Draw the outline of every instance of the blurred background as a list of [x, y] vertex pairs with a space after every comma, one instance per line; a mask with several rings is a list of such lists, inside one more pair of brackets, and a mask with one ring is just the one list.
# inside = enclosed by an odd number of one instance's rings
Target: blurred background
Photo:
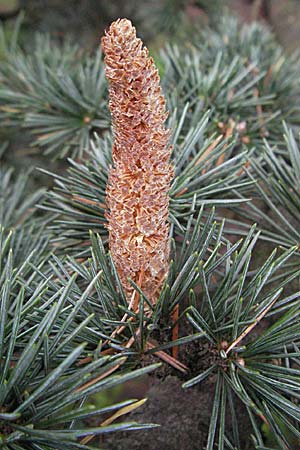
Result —
[[74, 35], [75, 39], [86, 47], [90, 48], [96, 45], [106, 26], [113, 20], [119, 17], [127, 17], [131, 19], [139, 30], [139, 34], [147, 44], [158, 45], [167, 38], [168, 40], [182, 38], [187, 26], [190, 30], [191, 25], [212, 23], [226, 11], [238, 16], [241, 22], [250, 22], [254, 20], [264, 21], [272, 27], [281, 42], [290, 49], [295, 49], [299, 41], [300, 28], [298, 25], [300, 17], [299, 0], [63, 0], [0, 0], [0, 20], [8, 21], [15, 17], [21, 9], [25, 12], [25, 23], [28, 33], [26, 39], [30, 40], [30, 32], [34, 31], [47, 32], [58, 39], [62, 39], [65, 34]]

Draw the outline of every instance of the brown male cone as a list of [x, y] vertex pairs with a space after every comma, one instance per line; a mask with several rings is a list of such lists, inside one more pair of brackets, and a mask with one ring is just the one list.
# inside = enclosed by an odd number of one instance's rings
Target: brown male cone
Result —
[[133, 289], [128, 280], [128, 276], [143, 290], [153, 304], [156, 302], [168, 270], [169, 260], [169, 229], [168, 220], [169, 198], [168, 193], [173, 172], [169, 162], [171, 149], [168, 143], [170, 131], [165, 128], [164, 123], [167, 117], [164, 98], [159, 84], [160, 79], [153, 60], [149, 55], [141, 40], [136, 37], [136, 30], [128, 19], [119, 19], [112, 23], [102, 42], [106, 65], [106, 76], [109, 81], [110, 100], [109, 104], [113, 122], [114, 142], [112, 153], [114, 167], [110, 169], [107, 188], [107, 213], [110, 250], [128, 300], [132, 297]]

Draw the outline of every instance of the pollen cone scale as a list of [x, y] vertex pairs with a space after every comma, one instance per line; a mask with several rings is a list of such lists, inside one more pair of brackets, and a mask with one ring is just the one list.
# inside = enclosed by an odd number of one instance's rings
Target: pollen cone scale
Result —
[[167, 117], [165, 102], [160, 86], [160, 79], [153, 60], [140, 39], [136, 37], [136, 30], [128, 19], [119, 19], [112, 23], [102, 40], [102, 45], [105, 56], [106, 68], [106, 76], [109, 82], [110, 101], [109, 105], [113, 122], [114, 142], [112, 151], [113, 165], [109, 172], [107, 188], [107, 213], [110, 250], [128, 300], [132, 297], [133, 289], [127, 278], [132, 279], [145, 293], [154, 305], [156, 302], [168, 270], [169, 260], [169, 226], [168, 222], [169, 198], [168, 193], [173, 175], [173, 169], [169, 162], [171, 151], [169, 143], [170, 131], [166, 129], [164, 123]]

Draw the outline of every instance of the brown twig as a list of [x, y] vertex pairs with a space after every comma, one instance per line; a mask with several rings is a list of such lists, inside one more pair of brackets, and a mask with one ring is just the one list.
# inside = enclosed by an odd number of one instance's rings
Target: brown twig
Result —
[[195, 163], [195, 166], [198, 166], [211, 152], [219, 143], [223, 138], [223, 136], [222, 134], [218, 136], [217, 137], [209, 146], [204, 152], [197, 160]]
[[252, 324], [250, 324], [242, 334], [234, 341], [233, 341], [227, 349], [226, 351], [226, 355], [228, 355], [229, 352], [243, 339], [249, 334], [252, 330], [262, 319], [274, 304], [275, 303], [277, 299], [274, 299], [260, 314], [255, 320]]
[[[261, 137], [266, 137], [268, 134], [266, 127], [264, 126], [263, 111], [261, 103], [256, 105], [256, 110], [260, 127], [260, 133]], [[256, 88], [254, 88], [254, 97], [257, 99], [259, 99], [259, 90]]]
[[[116, 412], [111, 416], [105, 420], [98, 426], [103, 427], [104, 427], [111, 424], [113, 422], [118, 418], [133, 411], [144, 404], [147, 400], [148, 399], [144, 399], [137, 401], [132, 404], [126, 406], [122, 408]], [[95, 436], [96, 435], [91, 435], [83, 438], [80, 442], [80, 443], [84, 445], [91, 441]]]
[[[189, 368], [176, 359], [169, 355], [165, 352], [161, 350], [154, 352], [153, 354], [160, 358], [162, 360], [183, 373], [187, 373], [188, 369]], [[148, 341], [146, 344], [146, 348], [150, 350], [151, 349], [155, 349], [155, 345], [151, 343]]]

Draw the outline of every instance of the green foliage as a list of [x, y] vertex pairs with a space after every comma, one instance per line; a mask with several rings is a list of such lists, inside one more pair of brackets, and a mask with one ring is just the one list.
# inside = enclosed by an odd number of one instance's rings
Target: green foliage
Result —
[[0, 158], [2, 158], [9, 145], [9, 142], [7, 141], [3, 141], [5, 142], [1, 143], [0, 148]]
[[[242, 169], [247, 160], [247, 151], [234, 155], [235, 142], [233, 138], [221, 139], [213, 135], [207, 139], [207, 129], [210, 124], [210, 113], [205, 114], [197, 124], [184, 133], [188, 104], [181, 115], [178, 119], [175, 114], [169, 121], [169, 126], [173, 131], [171, 142], [173, 149], [172, 159], [175, 169], [175, 175], [170, 192], [170, 221], [182, 229], [189, 215], [191, 203], [196, 199], [196, 208], [202, 205], [230, 206], [242, 202], [232, 193], [235, 189], [242, 193], [246, 193], [252, 183], [245, 176]], [[89, 234], [89, 229], [99, 233], [105, 238], [107, 236], [105, 212], [105, 195], [108, 167], [111, 162], [112, 139], [110, 134], [106, 134], [103, 138], [97, 138], [93, 145], [93, 150], [87, 154], [87, 159], [81, 163], [69, 160], [70, 164], [67, 177], [59, 177], [44, 170], [43, 172], [55, 177], [56, 188], [46, 194], [46, 199], [40, 207], [55, 214], [49, 229], [53, 235], [53, 241], [57, 247], [65, 251], [76, 251], [83, 255], [90, 245]]]
[[77, 46], [67, 43], [61, 47], [50, 41], [49, 37], [37, 34], [33, 50], [29, 53], [18, 47], [11, 51], [6, 53], [5, 61], [1, 64], [0, 73], [1, 86], [0, 93], [0, 119], [5, 122], [6, 126], [19, 126], [30, 130], [32, 134], [32, 146], [42, 147], [45, 154], [50, 154], [54, 158], [63, 157], [69, 154], [76, 156], [82, 156], [83, 151], [89, 148], [91, 134], [95, 131], [109, 127], [107, 106], [106, 89], [103, 66], [100, 51], [96, 52], [90, 56], [84, 55]]
[[14, 177], [14, 170], [13, 168], [2, 165], [0, 169], [0, 221], [1, 225], [7, 228], [17, 228], [22, 222], [27, 222], [34, 212], [36, 203], [40, 200], [46, 189], [39, 189], [31, 194], [28, 193], [29, 175], [28, 173], [21, 173]]
[[[264, 26], [255, 22], [251, 24], [239, 27], [237, 20], [233, 17], [225, 16], [219, 22], [216, 32], [211, 31], [209, 40], [204, 40], [204, 34], [199, 46], [204, 54], [203, 56], [212, 63], [220, 51], [227, 63], [230, 63], [237, 54], [243, 58], [245, 65], [249, 64], [253, 64], [258, 75], [266, 74], [259, 79], [257, 86], [259, 97], [270, 96], [270, 103], [262, 110], [262, 124], [266, 116], [267, 118], [277, 111], [281, 116], [276, 119], [285, 120], [294, 125], [299, 125], [299, 80], [296, 74], [299, 73], [300, 68], [299, 63], [299, 57], [296, 51], [290, 55], [286, 53], [283, 47], [279, 45], [274, 35]], [[281, 132], [275, 129], [275, 121], [271, 120], [267, 126], [267, 134], [272, 140], [281, 137]]]
[[[140, 298], [138, 312], [129, 308], [110, 254], [106, 252], [100, 237], [91, 235], [92, 257], [81, 265], [73, 258], [68, 259], [69, 272], [77, 270], [84, 284], [90, 284], [97, 273], [101, 274], [95, 284], [97, 301], [90, 299], [79, 307], [82, 315], [86, 316], [92, 311], [98, 318], [91, 325], [103, 340], [104, 349], [111, 348], [134, 361], [142, 361], [148, 355], [159, 357], [159, 351], [167, 354], [176, 346], [187, 348], [195, 346], [201, 354], [205, 348], [206, 357], [201, 364], [203, 371], [197, 374], [192, 362], [185, 361], [194, 376], [183, 384], [184, 389], [193, 386], [217, 374], [215, 398], [212, 413], [207, 449], [213, 448], [214, 443], [221, 448], [241, 448], [240, 422], [234, 411], [237, 399], [241, 400], [253, 426], [253, 439], [258, 449], [264, 444], [259, 423], [262, 418], [271, 429], [280, 448], [287, 444], [288, 435], [299, 440], [300, 434], [298, 427], [300, 410], [294, 399], [298, 397], [299, 359], [297, 332], [299, 324], [299, 304], [300, 292], [285, 295], [282, 290], [300, 275], [300, 270], [287, 276], [281, 270], [296, 252], [294, 247], [276, 256], [276, 250], [258, 267], [250, 268], [251, 260], [259, 236], [254, 227], [244, 240], [232, 245], [222, 236], [223, 228], [215, 222], [212, 213], [205, 219], [203, 207], [198, 217], [190, 216], [184, 236], [173, 226], [174, 242], [169, 274], [156, 305], [152, 305], [140, 289], [133, 284]], [[170, 318], [176, 306], [186, 304], [186, 309], [180, 313], [179, 323], [182, 330], [189, 330], [188, 322], [196, 329], [173, 341], [171, 333], [174, 324], [170, 324]], [[225, 426], [224, 417], [231, 416], [233, 434]], [[61, 271], [59, 277], [63, 285], [65, 276]], [[184, 366], [173, 366], [185, 372]]]
[[163, 82], [169, 101], [170, 109], [178, 108], [180, 112], [184, 107], [185, 103], [190, 102], [190, 111], [198, 111], [198, 115], [192, 114], [188, 123], [194, 124], [207, 108], [211, 108], [213, 115], [211, 130], [225, 133], [232, 127], [235, 134], [239, 134], [241, 141], [251, 146], [255, 145], [258, 153], [264, 137], [268, 136], [273, 142], [281, 139], [280, 123], [284, 119], [291, 124], [299, 124], [299, 78], [295, 74], [299, 73], [299, 57], [295, 54], [288, 57], [277, 43], [273, 35], [260, 25], [244, 25], [240, 30], [236, 19], [225, 16], [220, 22], [216, 30], [206, 29], [201, 33], [193, 33], [193, 42], [188, 42], [185, 47], [181, 45], [166, 46], [161, 55], [165, 66]]
[[18, 46], [18, 38], [21, 24], [23, 20], [23, 14], [19, 14], [14, 26], [13, 30], [11, 30], [7, 27], [5, 27], [0, 24], [0, 61], [4, 60], [8, 58], [9, 54], [15, 52]]
[[[300, 416], [299, 399], [300, 361], [299, 338], [300, 304], [299, 279], [300, 151], [292, 128], [299, 128], [299, 63], [295, 55], [287, 56], [266, 28], [256, 24], [238, 27], [236, 20], [227, 17], [200, 32], [194, 24], [192, 44], [181, 43], [166, 46], [160, 57], [164, 89], [171, 113], [167, 123], [171, 131], [172, 159], [175, 173], [170, 192], [170, 268], [157, 302], [154, 306], [133, 280], [133, 301], [128, 303], [107, 244], [105, 195], [113, 138], [110, 132], [103, 64], [99, 53], [85, 55], [78, 46], [66, 41], [61, 45], [38, 33], [29, 52], [18, 44], [19, 19], [13, 32], [0, 27], [0, 115], [3, 127], [10, 127], [15, 132], [28, 128], [31, 133], [30, 145], [42, 148], [48, 157], [70, 156], [68, 169], [57, 174], [41, 169], [55, 180], [55, 189], [34, 189], [30, 172], [16, 174], [12, 168], [0, 167], [0, 449], [8, 450], [89, 449], [93, 436], [115, 431], [150, 428], [155, 425], [115, 420], [138, 407], [143, 401], [110, 399], [111, 389], [153, 371], [153, 380], [171, 373], [181, 378], [184, 389], [209, 389], [214, 391], [206, 449], [241, 449], [245, 442], [259, 450], [297, 448], [300, 444]], [[156, 5], [162, 12], [159, 22], [170, 30], [186, 20], [187, 2], [163, 1]], [[270, 256], [260, 262], [262, 239], [270, 244]], [[5, 141], [0, 144], [0, 157], [11, 149]], [[205, 10], [212, 2], [194, 2]], [[281, 124], [283, 118], [286, 122], [284, 139]]]
[[214, 21], [216, 16], [220, 16], [220, 12], [224, 12], [226, 4], [226, 0], [196, 0], [192, 2], [188, 0], [149, 0], [141, 4], [139, 2], [140, 8], [136, 16], [141, 19], [143, 23], [143, 27], [153, 36], [153, 29], [163, 37], [167, 36], [168, 40], [179, 41], [186, 38], [191, 30], [194, 32], [209, 20]]
[[252, 170], [250, 176], [258, 178], [256, 184], [258, 196], [262, 199], [263, 203], [269, 211], [265, 212], [263, 207], [257, 207], [254, 203], [250, 203], [248, 212], [253, 218], [261, 223], [263, 228], [262, 234], [262, 238], [287, 247], [293, 245], [299, 245], [300, 239], [299, 227], [298, 226], [300, 218], [300, 150], [296, 140], [292, 131], [285, 126], [285, 149], [279, 150], [279, 147], [271, 147], [269, 143], [265, 141], [264, 152], [259, 160], [251, 159], [251, 164]]
[[[45, 188], [36, 189], [30, 193], [32, 186], [30, 180], [30, 173], [21, 172], [16, 176], [13, 168], [3, 165], [0, 170], [0, 242], [1, 248], [6, 249], [10, 247], [14, 248], [14, 256], [13, 261], [16, 266], [21, 266], [26, 260], [29, 255], [31, 255], [31, 262], [39, 265], [50, 252], [48, 245], [50, 235], [45, 229], [47, 221], [37, 213], [36, 204], [42, 197], [45, 192]], [[23, 275], [28, 271], [29, 265], [23, 267]]]
[[[90, 284], [97, 274], [101, 274], [95, 284], [97, 301], [91, 298], [81, 309], [82, 313], [87, 315], [91, 310], [97, 318], [93, 325], [106, 343], [116, 349], [126, 352], [125, 344], [133, 340], [132, 346], [140, 357], [147, 352], [146, 343], [156, 334], [157, 330], [167, 324], [175, 307], [184, 300], [192, 288], [199, 283], [199, 266], [203, 264], [208, 271], [222, 263], [224, 257], [218, 253], [220, 246], [225, 246], [222, 236], [223, 226], [218, 226], [214, 220], [213, 213], [210, 213], [207, 219], [204, 218], [204, 208], [202, 208], [193, 227], [194, 217], [190, 216], [184, 238], [183, 243], [177, 242], [179, 237], [173, 226], [174, 237], [169, 274], [156, 305], [152, 305], [146, 295], [132, 282], [136, 292], [140, 297], [140, 307], [138, 311], [133, 310], [129, 307], [113, 261], [110, 254], [106, 251], [100, 236], [91, 233], [90, 240], [92, 245], [90, 258], [83, 264], [79, 264], [75, 258], [69, 257], [67, 262], [70, 272], [75, 271], [80, 274], [84, 284]], [[63, 285], [65, 276], [57, 264], [57, 273]], [[166, 349], [174, 347], [178, 343], [173, 341], [168, 343], [162, 348]], [[194, 334], [180, 341], [182, 344], [194, 339]], [[152, 354], [161, 349], [160, 345], [148, 352]], [[115, 334], [116, 329], [124, 324], [124, 330]], [[124, 321], [124, 315], [130, 317], [131, 321]], [[144, 315], [143, 310], [149, 311]], [[205, 221], [202, 227], [201, 221]], [[190, 244], [186, 245], [189, 240]]]
[[[15, 268], [13, 253], [7, 240], [1, 246], [1, 255], [2, 266], [0, 282], [1, 302], [0, 340], [0, 447], [7, 449], [25, 449], [46, 448], [60, 449], [93, 448], [78, 442], [82, 437], [121, 430], [129, 430], [152, 425], [142, 425], [132, 422], [102, 425], [101, 415], [112, 413], [134, 404], [135, 400], [126, 401], [98, 409], [85, 405], [89, 396], [121, 384], [131, 379], [149, 372], [154, 366], [114, 375], [113, 372], [124, 363], [124, 359], [117, 356], [99, 356], [88, 364], [84, 364], [86, 343], [84, 343], [85, 328], [92, 318], [92, 313], [78, 324], [76, 314], [79, 305], [83, 304], [96, 279], [90, 285], [76, 302], [72, 301], [76, 276], [73, 275], [64, 287], [59, 287], [50, 278], [38, 281], [38, 269], [33, 269], [31, 274], [24, 279], [24, 272], [27, 265], [32, 267], [30, 254], [21, 266]], [[91, 417], [100, 418], [100, 425], [92, 428], [82, 428], [84, 421]]]
[[[264, 446], [257, 418], [263, 419], [272, 430], [279, 448], [284, 449], [289, 442], [278, 424], [281, 420], [285, 425], [288, 431], [299, 439], [300, 408], [293, 400], [298, 397], [298, 388], [299, 372], [297, 368], [300, 354], [295, 336], [299, 321], [299, 300], [300, 292], [290, 295], [284, 296], [282, 291], [299, 273], [295, 273], [278, 282], [275, 286], [270, 282], [274, 273], [280, 269], [291, 256], [296, 249], [287, 250], [276, 258], [275, 250], [262, 265], [254, 270], [249, 270], [255, 243], [258, 237], [253, 228], [238, 249], [225, 258], [223, 270], [215, 270], [208, 273], [200, 267], [201, 295], [194, 294], [193, 303], [187, 311], [187, 318], [198, 332], [204, 334], [198, 346], [207, 349], [207, 357], [203, 364], [204, 370], [183, 384], [184, 389], [203, 382], [214, 375], [215, 382], [215, 396], [211, 419], [207, 449], [211, 449], [216, 445], [220, 448], [241, 448], [240, 442], [242, 435], [234, 409], [237, 397], [243, 403], [253, 427], [253, 439], [257, 448]], [[225, 424], [225, 418], [230, 414], [232, 422], [232, 436]], [[269, 327], [266, 319], [275, 316], [274, 322]], [[257, 333], [255, 329], [261, 327], [261, 332]]]

